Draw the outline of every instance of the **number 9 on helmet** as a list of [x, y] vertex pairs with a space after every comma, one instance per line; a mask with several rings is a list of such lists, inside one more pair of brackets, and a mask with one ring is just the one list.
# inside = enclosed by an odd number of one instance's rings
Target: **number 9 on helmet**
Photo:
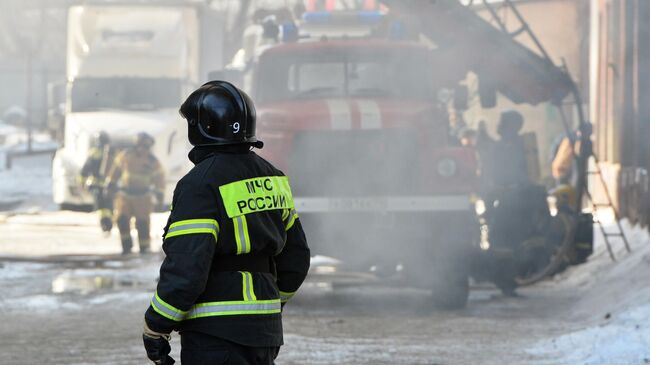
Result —
[[188, 137], [191, 144], [195, 146], [209, 146], [247, 144], [257, 148], [263, 148], [263, 142], [257, 140], [255, 135], [256, 123], [256, 114], [254, 105], [251, 99], [246, 93], [230, 83], [223, 81], [210, 81], [191, 93], [179, 110], [181, 116], [188, 121]]

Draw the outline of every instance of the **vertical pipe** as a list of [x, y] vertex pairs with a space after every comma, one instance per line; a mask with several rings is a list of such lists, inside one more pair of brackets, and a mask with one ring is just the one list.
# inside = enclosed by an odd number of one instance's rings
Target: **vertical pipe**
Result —
[[636, 141], [638, 148], [638, 165], [650, 170], [650, 147], [648, 144], [648, 135], [650, 135], [650, 103], [641, 101], [650, 94], [650, 20], [650, 3], [646, 0], [638, 0], [637, 5], [637, 78], [637, 95], [636, 93], [638, 116], [637, 121], [639, 130]]
[[620, 38], [621, 48], [620, 56], [622, 67], [620, 74], [621, 83], [620, 102], [621, 106], [619, 136], [615, 142], [619, 145], [620, 157], [620, 162], [622, 167], [628, 167], [636, 165], [635, 156], [635, 146], [633, 142], [635, 133], [637, 116], [634, 99], [635, 95], [635, 69], [637, 50], [635, 46], [635, 33], [634, 29], [636, 25], [634, 0], [621, 0], [622, 9], [620, 16], [620, 20], [621, 24], [620, 29], [622, 34]]
[[601, 71], [602, 95], [600, 95], [602, 106], [602, 114], [599, 123], [601, 127], [599, 131], [600, 135], [601, 151], [600, 155], [607, 161], [611, 161], [611, 157], [608, 143], [611, 132], [610, 127], [611, 84], [612, 80], [611, 73], [610, 53], [611, 37], [611, 23], [610, 19], [611, 9], [611, 4], [603, 2], [601, 17], [601, 27], [602, 37], [600, 41], [601, 51], [601, 66], [600, 64]]

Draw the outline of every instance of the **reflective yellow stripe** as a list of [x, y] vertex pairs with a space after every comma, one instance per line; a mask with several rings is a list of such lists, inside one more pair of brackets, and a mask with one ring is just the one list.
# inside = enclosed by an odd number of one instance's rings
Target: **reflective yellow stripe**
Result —
[[100, 218], [111, 218], [112, 216], [112, 212], [110, 209], [104, 208], [102, 209], [100, 209], [99, 212]]
[[188, 224], [213, 224], [218, 228], [216, 229], [220, 228], [217, 226], [219, 226], [217, 221], [213, 219], [191, 219], [189, 220], [184, 220], [175, 222], [170, 225], [169, 229], [175, 228], [180, 226], [184, 226]]
[[93, 148], [89, 150], [88, 157], [90, 158], [97, 159], [101, 159], [102, 157], [103, 151], [98, 148]]
[[276, 314], [281, 312], [281, 304], [279, 299], [272, 300], [248, 301], [211, 302], [205, 303], [200, 303], [193, 306], [188, 313], [185, 319], [190, 319], [213, 316], [238, 315], [253, 315]]
[[240, 272], [240, 273], [242, 276], [242, 296], [245, 302], [246, 301], [250, 301], [250, 298], [248, 297], [247, 286], [247, 280], [246, 276], [244, 272]]
[[233, 218], [234, 231], [237, 248], [237, 254], [245, 254], [251, 252], [251, 247], [246, 216], [240, 216]]
[[254, 290], [252, 274], [250, 272], [246, 272], [246, 274], [248, 281], [248, 286], [250, 299], [253, 301], [256, 301], [257, 299]]
[[156, 291], [151, 301], [151, 305], [154, 310], [158, 313], [164, 317], [174, 321], [181, 321], [185, 317], [188, 312], [179, 309], [174, 307], [163, 300], [159, 296]]
[[244, 301], [248, 302], [257, 300], [254, 290], [252, 276], [250, 272], [240, 272], [242, 275], [242, 294]]
[[242, 248], [240, 235], [239, 233], [240, 229], [240, 225], [238, 222], [238, 218], [233, 218], [234, 232], [236, 243], [236, 254], [241, 254], [242, 252]]
[[203, 317], [234, 315], [260, 315], [281, 313], [280, 299], [267, 300], [239, 301], [208, 302], [204, 303], [198, 303], [192, 306], [189, 311], [180, 311], [166, 303], [159, 298], [156, 294], [152, 300], [151, 305], [155, 311], [164, 317], [176, 322]]
[[185, 220], [172, 223], [169, 227], [165, 239], [181, 235], [206, 233], [207, 234], [212, 234], [217, 241], [219, 230], [219, 225], [217, 221], [213, 219], [192, 219], [190, 220]]
[[295, 294], [295, 292], [287, 292], [279, 291], [281, 303], [285, 303], [292, 298]]
[[295, 210], [291, 210], [289, 214], [290, 214], [290, 216], [285, 229], [287, 231], [294, 225], [296, 220], [298, 217], [298, 215], [296, 211]]
[[232, 218], [243, 215], [257, 212], [280, 209], [290, 209], [294, 207], [294, 204], [288, 178], [284, 176], [267, 176], [257, 178], [242, 180], [227, 184], [219, 187], [220, 192], [228, 217]]
[[243, 253], [250, 253], [251, 249], [251, 245], [248, 227], [247, 222], [246, 216], [242, 216], [242, 219], [243, 223], [242, 227], [244, 234], [244, 248]]

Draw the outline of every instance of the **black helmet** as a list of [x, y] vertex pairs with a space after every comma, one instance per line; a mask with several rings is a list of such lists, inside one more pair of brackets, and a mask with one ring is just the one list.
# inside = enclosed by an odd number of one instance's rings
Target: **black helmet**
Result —
[[523, 116], [518, 111], [512, 110], [507, 110], [501, 113], [500, 118], [499, 124], [497, 128], [497, 132], [501, 135], [517, 135], [521, 129], [523, 125], [524, 121]]
[[230, 83], [225, 81], [210, 81], [193, 92], [181, 106], [179, 111], [182, 117], [188, 121], [188, 135], [190, 143], [194, 146], [248, 144], [257, 148], [263, 148], [263, 143], [257, 140], [255, 135], [256, 119], [255, 108], [251, 99], [247, 94]]
[[147, 133], [145, 132], [141, 132], [137, 134], [136, 139], [136, 146], [141, 146], [146, 148], [150, 148], [154, 145], [155, 141], [153, 137]]
[[97, 147], [103, 147], [109, 144], [110, 142], [110, 138], [107, 132], [103, 131], [102, 131], [95, 133], [92, 138], [92, 145], [96, 146]]

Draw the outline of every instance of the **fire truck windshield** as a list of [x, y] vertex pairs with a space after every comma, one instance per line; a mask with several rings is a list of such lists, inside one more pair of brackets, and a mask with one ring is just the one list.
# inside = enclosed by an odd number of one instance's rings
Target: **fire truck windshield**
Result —
[[411, 55], [403, 49], [390, 49], [363, 51], [350, 48], [343, 51], [329, 49], [325, 51], [274, 54], [273, 56], [263, 57], [260, 61], [256, 96], [258, 101], [265, 102], [292, 100], [306, 98], [339, 97], [361, 97], [421, 99], [430, 100], [433, 96], [431, 79], [428, 75], [427, 58], [420, 52]]

